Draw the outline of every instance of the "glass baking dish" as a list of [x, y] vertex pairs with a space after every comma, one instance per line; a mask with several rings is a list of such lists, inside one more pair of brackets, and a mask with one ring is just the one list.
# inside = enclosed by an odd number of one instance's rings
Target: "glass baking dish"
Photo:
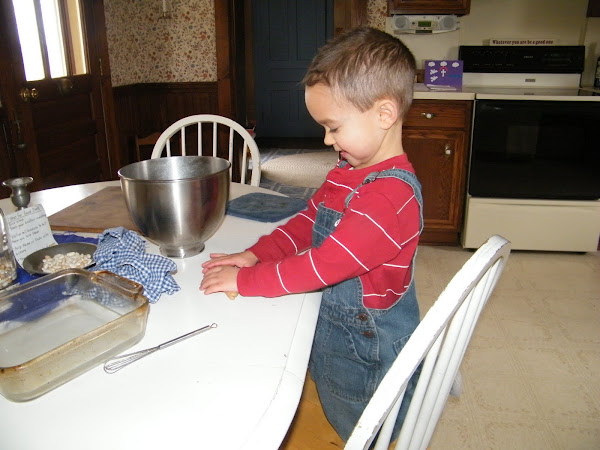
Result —
[[33, 399], [55, 388], [127, 349], [140, 341], [145, 332], [149, 308], [148, 299], [142, 295], [143, 287], [139, 284], [108, 271], [92, 272], [81, 269], [67, 269], [38, 279], [4, 292], [0, 296], [0, 394], [11, 401], [25, 401]]

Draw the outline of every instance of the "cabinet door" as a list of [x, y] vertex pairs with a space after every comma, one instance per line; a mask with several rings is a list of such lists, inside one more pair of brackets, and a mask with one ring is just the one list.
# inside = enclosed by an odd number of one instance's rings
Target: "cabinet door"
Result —
[[464, 15], [469, 13], [470, 9], [470, 0], [388, 0], [388, 15], [397, 14], [451, 14]]
[[466, 169], [465, 132], [448, 130], [436, 131], [405, 128], [403, 134], [403, 146], [414, 168], [422, 187], [424, 203], [424, 211], [425, 227], [421, 239], [422, 243], [454, 244], [458, 243], [459, 232], [462, 225], [462, 214], [464, 199], [464, 183]]

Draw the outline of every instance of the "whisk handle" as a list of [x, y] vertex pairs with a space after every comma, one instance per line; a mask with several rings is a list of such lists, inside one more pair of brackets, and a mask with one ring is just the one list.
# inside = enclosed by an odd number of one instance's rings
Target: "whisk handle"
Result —
[[211, 325], [208, 325], [175, 338], [171, 340], [164, 342], [156, 347], [160, 350], [175, 344], [189, 338], [202, 333], [210, 329], [218, 327], [216, 323], [212, 323]]
[[217, 327], [217, 323], [212, 323], [212, 324], [187, 333], [154, 347], [114, 357], [108, 360], [104, 365], [105, 372], [112, 374], [132, 363], [154, 352], [165, 348], [213, 328]]

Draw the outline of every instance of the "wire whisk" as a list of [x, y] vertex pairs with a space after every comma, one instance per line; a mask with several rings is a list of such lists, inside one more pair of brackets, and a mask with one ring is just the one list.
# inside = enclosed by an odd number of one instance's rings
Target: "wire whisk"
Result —
[[142, 350], [117, 356], [110, 359], [104, 364], [104, 371], [110, 374], [114, 373], [118, 371], [132, 363], [141, 359], [144, 357], [189, 338], [195, 336], [218, 326], [216, 322], [185, 334], [165, 342], [157, 346]]

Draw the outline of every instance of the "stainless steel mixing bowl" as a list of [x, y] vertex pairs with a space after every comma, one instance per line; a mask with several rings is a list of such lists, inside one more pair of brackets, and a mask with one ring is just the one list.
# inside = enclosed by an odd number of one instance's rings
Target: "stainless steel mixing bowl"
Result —
[[128, 165], [119, 170], [122, 190], [131, 218], [142, 234], [158, 245], [162, 254], [169, 257], [185, 258], [198, 254], [205, 248], [204, 243], [218, 228], [224, 216], [229, 193], [230, 175], [230, 162], [224, 159], [206, 156], [175, 156], [146, 160]]

